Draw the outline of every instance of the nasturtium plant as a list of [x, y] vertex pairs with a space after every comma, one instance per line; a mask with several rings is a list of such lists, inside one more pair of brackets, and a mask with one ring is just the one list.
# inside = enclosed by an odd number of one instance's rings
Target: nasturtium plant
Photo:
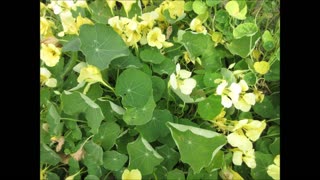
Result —
[[40, 180], [65, 179], [85, 180], [106, 179], [182, 179], [215, 179], [219, 180], [236, 179], [280, 179], [280, 0], [268, 1], [227, 0], [110, 0], [41, 0], [40, 6]]

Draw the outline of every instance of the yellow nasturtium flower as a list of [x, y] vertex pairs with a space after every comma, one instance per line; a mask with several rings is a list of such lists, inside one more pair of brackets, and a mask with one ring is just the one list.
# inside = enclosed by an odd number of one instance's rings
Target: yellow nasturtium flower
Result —
[[254, 149], [250, 149], [246, 151], [243, 151], [236, 148], [236, 149], [233, 150], [233, 159], [232, 157], [233, 164], [240, 166], [241, 166], [242, 162], [243, 160], [249, 168], [254, 168], [256, 167], [255, 154]]
[[69, 11], [64, 11], [60, 13], [60, 17], [63, 28], [63, 32], [62, 32], [57, 35], [62, 36], [64, 36], [64, 34], [77, 34], [78, 32], [78, 30], [76, 22], [74, 17], [73, 17], [71, 12]]
[[142, 21], [138, 24], [141, 26], [143, 27], [141, 28], [147, 28], [145, 27], [152, 28], [155, 22], [155, 21], [159, 16], [157, 12], [153, 11], [150, 12], [146, 13], [144, 13], [140, 16], [139, 17]]
[[69, 11], [72, 10], [76, 10], [77, 7], [85, 8], [89, 7], [88, 6], [85, 0], [78, 0], [75, 2], [72, 0], [51, 0], [51, 3], [47, 6], [52, 9], [54, 13], [55, 14], [57, 15], [63, 12]]
[[178, 18], [183, 15], [184, 11], [184, 6], [185, 2], [183, 1], [167, 1], [169, 2], [168, 5], [168, 10], [171, 18], [174, 19]]
[[82, 25], [84, 24], [88, 24], [93, 25], [94, 24], [91, 20], [87, 18], [84, 18], [80, 15], [82, 14], [79, 14], [76, 20], [76, 26], [78, 30], [79, 30]]
[[136, 0], [116, 0], [122, 4], [125, 11], [128, 17], [128, 14], [131, 9], [133, 4], [136, 3]]
[[142, 178], [141, 171], [140, 173], [139, 169], [132, 169], [131, 171], [127, 169], [125, 169], [122, 175], [122, 180], [141, 180]]
[[43, 67], [41, 67], [40, 70], [40, 83], [42, 86], [45, 85], [49, 87], [56, 87], [57, 83], [57, 80], [54, 78], [49, 78], [51, 77], [51, 73], [47, 68]]
[[154, 28], [150, 31], [149, 32], [147, 35], [147, 41], [149, 46], [154, 47], [156, 46], [159, 50], [160, 49], [163, 47], [169, 47], [173, 46], [173, 44], [169, 42], [166, 42], [165, 39], [165, 35], [163, 34], [162, 33], [160, 28], [156, 27]]
[[61, 54], [61, 48], [59, 48], [52, 44], [46, 44], [42, 43], [41, 46], [40, 54], [40, 58], [47, 66], [52, 67], [56, 65], [59, 61]]
[[268, 72], [270, 68], [270, 64], [268, 62], [264, 61], [259, 61], [261, 62], [256, 62], [254, 63], [254, 67], [255, 71], [259, 73], [260, 74], [264, 75], [264, 74], [268, 73]]
[[256, 98], [256, 102], [262, 102], [264, 99], [264, 95], [262, 91], [260, 91], [256, 88], [254, 88], [253, 90], [253, 94], [254, 93]]
[[192, 73], [191, 72], [180, 68], [180, 64], [177, 64], [176, 67], [176, 75], [175, 73], [171, 73], [169, 83], [171, 88], [172, 87], [174, 89], [179, 89], [182, 93], [186, 95], [190, 95], [193, 89], [195, 88], [196, 84], [196, 80], [195, 80], [192, 78], [190, 78]]
[[53, 9], [54, 14], [59, 14], [64, 11], [70, 11], [74, 5], [74, 2], [69, 0], [52, 0], [50, 4], [47, 6], [52, 9]]
[[113, 91], [115, 90], [109, 85], [105, 82], [103, 81], [102, 76], [100, 71], [97, 67], [92, 65], [88, 65], [85, 63], [81, 62], [72, 69], [75, 70], [75, 71], [80, 73], [80, 74], [77, 79], [78, 83], [82, 84], [87, 83], [88, 83], [83, 92], [83, 94], [86, 94], [89, 89], [91, 85], [98, 82], [104, 85]]
[[103, 82], [102, 77], [100, 70], [96, 67], [92, 65], [88, 65], [85, 67], [81, 68], [79, 78], [78, 76], [77, 80], [79, 83], [83, 82], [94, 83], [99, 82]]
[[234, 121], [235, 125], [233, 129], [230, 131], [244, 130], [246, 135], [251, 141], [255, 141], [258, 140], [261, 134], [265, 128], [266, 127], [266, 123], [264, 119], [263, 121], [248, 119], [242, 119], [244, 120]]
[[191, 21], [190, 25], [190, 29], [193, 31], [200, 33], [206, 34], [207, 32], [206, 28], [203, 26], [202, 27], [202, 23], [200, 19], [199, 18], [195, 18]]
[[66, 34], [77, 34], [78, 36], [79, 28], [84, 24], [89, 24], [93, 25], [93, 23], [90, 19], [82, 17], [80, 14], [75, 18], [73, 17], [71, 12], [69, 11], [65, 11], [61, 13], [60, 14], [61, 22], [63, 27], [63, 31], [58, 34], [58, 36], [63, 36]]
[[54, 22], [43, 17], [40, 17], [40, 34], [43, 38], [47, 38], [48, 37], [53, 36], [52, 29], [53, 28], [55, 28], [55, 26]]
[[227, 81], [225, 80], [220, 80], [221, 82], [218, 86], [216, 90], [216, 94], [221, 96], [221, 103], [224, 107], [229, 108], [230, 108], [233, 104], [235, 108], [240, 110], [244, 112], [247, 112], [252, 108], [250, 107], [256, 103], [256, 97], [254, 93], [247, 93], [246, 91], [250, 90], [247, 84], [244, 80], [241, 80], [237, 83], [232, 83], [229, 87]]
[[40, 3], [40, 16], [45, 16], [45, 15], [47, 8], [45, 4], [41, 2]]
[[241, 129], [240, 129], [230, 133], [227, 137], [227, 139], [228, 143], [234, 147], [238, 147], [239, 149], [243, 151], [247, 151], [253, 148], [252, 142], [247, 138]]
[[237, 102], [239, 98], [239, 95], [241, 91], [241, 87], [240, 85], [236, 83], [232, 83], [228, 88], [228, 83], [226, 80], [222, 80], [220, 84], [217, 86], [216, 93], [217, 95], [221, 95], [221, 99], [222, 97], [221, 103], [224, 107], [229, 108], [232, 106], [232, 103]]
[[113, 9], [116, 5], [116, 0], [106, 0], [107, 3], [112, 13], [113, 14], [114, 14], [113, 11]]
[[277, 155], [274, 160], [274, 164], [268, 166], [267, 171], [268, 175], [272, 177], [275, 180], [280, 180], [280, 155]]

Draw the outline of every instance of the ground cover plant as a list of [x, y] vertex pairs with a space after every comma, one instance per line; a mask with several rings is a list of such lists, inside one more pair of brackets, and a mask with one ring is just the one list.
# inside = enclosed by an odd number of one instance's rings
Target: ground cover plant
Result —
[[280, 9], [279, 0], [148, 0], [42, 0], [40, 6], [40, 179], [92, 180], [107, 179], [180, 179], [265, 180], [280, 179]]

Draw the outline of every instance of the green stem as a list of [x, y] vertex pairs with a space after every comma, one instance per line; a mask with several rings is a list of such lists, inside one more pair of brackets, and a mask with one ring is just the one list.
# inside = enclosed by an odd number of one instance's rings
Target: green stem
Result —
[[264, 138], [268, 137], [279, 136], [281, 134], [279, 133], [274, 133], [276, 134], [272, 134], [261, 137], [259, 138]]
[[112, 171], [109, 171], [104, 178], [104, 180], [107, 180], [108, 177]]
[[66, 120], [75, 122], [79, 122], [88, 123], [85, 121], [76, 119], [68, 118], [60, 118], [60, 120]]
[[65, 69], [61, 76], [61, 79], [64, 79], [65, 75], [73, 68], [77, 61], [78, 57], [78, 52], [72, 52], [71, 58], [68, 64], [67, 64]]
[[278, 120], [280, 120], [280, 118], [274, 118], [272, 119], [266, 120], [266, 122], [270, 122]]
[[109, 85], [103, 81], [101, 81], [102, 84], [107, 87], [114, 93], [115, 93], [115, 90]]
[[155, 173], [153, 171], [153, 173], [155, 180], [159, 180], [158, 179]]

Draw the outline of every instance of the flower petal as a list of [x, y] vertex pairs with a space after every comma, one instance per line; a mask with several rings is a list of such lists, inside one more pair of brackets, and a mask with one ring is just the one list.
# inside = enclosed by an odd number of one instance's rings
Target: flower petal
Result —
[[217, 87], [216, 91], [217, 95], [222, 95], [223, 92], [225, 88], [228, 84], [224, 79], [222, 82], [223, 83], [220, 83]]
[[43, 67], [41, 67], [40, 70], [40, 75], [47, 77], [45, 78], [50, 78], [51, 74], [49, 70], [47, 68]]
[[255, 141], [259, 138], [262, 132], [265, 128], [266, 127], [266, 123], [265, 121], [261, 121], [253, 120], [253, 121], [245, 125], [244, 124], [244, 128], [246, 131], [246, 135], [250, 140]]
[[241, 80], [240, 80], [238, 84], [241, 86], [242, 91], [247, 91], [249, 88], [246, 82], [247, 81]]
[[233, 151], [233, 156], [232, 160], [233, 164], [240, 166], [241, 166], [242, 162], [242, 154], [244, 154], [240, 151], [235, 151], [234, 153]]
[[222, 95], [221, 98], [221, 103], [224, 107], [229, 108], [232, 106], [232, 102], [226, 95]]
[[177, 64], [176, 65], [176, 72], [178, 75], [181, 68], [179, 63]]
[[46, 86], [50, 87], [54, 88], [52, 87], [56, 87], [57, 84], [57, 80], [55, 78], [51, 78], [47, 80], [45, 84], [46, 84]]
[[80, 73], [80, 72], [82, 68], [87, 66], [88, 65], [84, 62], [81, 62], [79, 63], [73, 67], [73, 70], [76, 72]]
[[251, 105], [246, 102], [245, 102], [243, 98], [240, 98], [239, 101], [235, 102], [233, 102], [234, 105], [236, 109], [239, 109], [244, 112], [248, 112], [251, 108]]
[[192, 73], [189, 71], [183, 69], [179, 71], [179, 74], [182, 79], [186, 79], [190, 77]]
[[234, 94], [239, 94], [242, 90], [241, 86], [240, 85], [236, 83], [232, 83], [229, 88]]
[[248, 93], [244, 94], [243, 98], [248, 104], [253, 105], [255, 104], [255, 100], [256, 98], [254, 94], [252, 93]]
[[256, 163], [255, 158], [254, 149], [250, 149], [250, 150], [245, 152], [245, 156], [243, 157], [243, 161], [245, 162], [248, 167], [252, 169], [256, 167]]
[[278, 166], [280, 166], [280, 155], [277, 155], [274, 160], [274, 163]]
[[245, 151], [252, 149], [253, 146], [251, 141], [243, 134], [242, 130], [238, 130], [232, 133], [227, 136], [228, 143], [234, 147], [238, 147], [240, 150]]
[[181, 85], [179, 87], [182, 93], [187, 95], [191, 94], [192, 91], [196, 85], [196, 80], [192, 79], [193, 78], [190, 78], [183, 80]]
[[174, 73], [170, 75], [170, 80], [169, 81], [170, 85], [173, 89], [177, 89], [177, 82], [175, 74]]
[[280, 167], [273, 164], [271, 165], [269, 165], [267, 169], [267, 172], [269, 176], [270, 176], [275, 180], [279, 180], [280, 178]]

